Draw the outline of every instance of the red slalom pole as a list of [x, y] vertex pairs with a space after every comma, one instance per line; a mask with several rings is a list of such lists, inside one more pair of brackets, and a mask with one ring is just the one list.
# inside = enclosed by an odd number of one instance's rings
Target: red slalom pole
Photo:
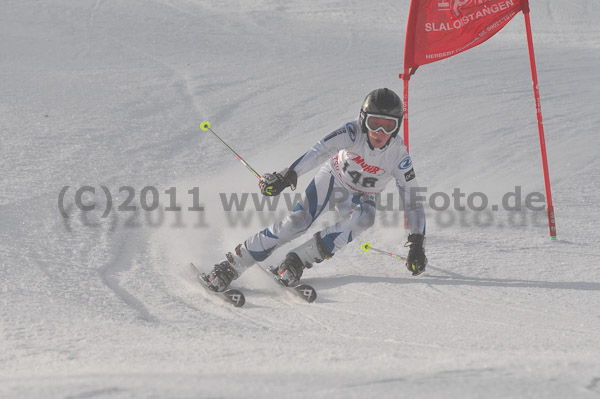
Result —
[[403, 128], [403, 140], [408, 153], [409, 151], [409, 121], [408, 108], [409, 86], [410, 74], [408, 70], [405, 70], [403, 74], [399, 76], [403, 79], [403, 105], [404, 109], [403, 122], [404, 123]]
[[416, 67], [411, 69], [405, 68], [404, 73], [398, 76], [403, 80], [403, 120], [402, 119], [403, 127], [403, 140], [407, 150], [410, 154], [409, 147], [409, 89], [409, 84], [410, 78], [416, 71], [418, 67]]
[[[409, 116], [408, 111], [409, 85], [410, 77], [416, 72], [417, 66], [411, 70], [405, 67], [404, 73], [398, 76], [403, 80], [403, 140], [408, 153], [409, 151]], [[408, 223], [406, 218], [406, 214], [404, 214], [404, 226], [405, 230], [409, 229]]]
[[541, 106], [541, 101], [538, 82], [533, 43], [529, 11], [529, 7], [528, 0], [523, 0], [523, 12], [525, 20], [528, 46], [533, 85], [534, 97], [535, 101], [539, 135], [545, 185], [547, 208], [550, 236], [551, 240], [556, 240], [556, 231], [555, 218], [551, 192], [551, 186], [550, 182], [544, 130], [543, 125]]
[[408, 153], [409, 151], [409, 120], [408, 111], [409, 107], [408, 103], [409, 95], [409, 81], [411, 76], [415, 73], [418, 66], [414, 66], [415, 41], [417, 25], [417, 19], [419, 12], [420, 4], [420, 0], [411, 0], [408, 20], [405, 38], [404, 59], [404, 71], [399, 76], [403, 81], [403, 101], [404, 105], [403, 128], [403, 139]]

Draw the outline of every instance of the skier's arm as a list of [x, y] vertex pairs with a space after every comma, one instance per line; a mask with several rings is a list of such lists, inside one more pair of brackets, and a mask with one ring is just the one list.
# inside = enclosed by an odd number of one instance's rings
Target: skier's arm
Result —
[[320, 140], [290, 166], [289, 169], [294, 171], [299, 176], [311, 170], [320, 165], [340, 150], [352, 144], [356, 136], [357, 126], [354, 122], [350, 122], [343, 125]]
[[[395, 173], [396, 183], [404, 209], [406, 220], [411, 234], [419, 234], [425, 237], [425, 229], [426, 225], [424, 209], [422, 201], [424, 200], [425, 189], [419, 186], [412, 165], [412, 161], [410, 160], [404, 163], [405, 166], [410, 162], [410, 166], [404, 169], [396, 168]], [[403, 161], [409, 158], [408, 155]], [[403, 162], [399, 163], [403, 166]]]
[[412, 272], [412, 276], [417, 276], [424, 272], [427, 264], [424, 247], [425, 235], [425, 217], [423, 204], [425, 189], [418, 185], [410, 156], [406, 155], [398, 165], [394, 173], [396, 178], [396, 182], [404, 208], [406, 220], [410, 230], [408, 242], [404, 245], [410, 247], [407, 258], [406, 265], [407, 269]]
[[420, 199], [424, 192], [415, 181], [415, 185], [405, 185], [403, 186], [398, 183], [397, 184], [401, 198], [403, 202], [406, 220], [411, 234], [419, 234], [424, 236], [426, 223], [424, 209], [422, 202]]

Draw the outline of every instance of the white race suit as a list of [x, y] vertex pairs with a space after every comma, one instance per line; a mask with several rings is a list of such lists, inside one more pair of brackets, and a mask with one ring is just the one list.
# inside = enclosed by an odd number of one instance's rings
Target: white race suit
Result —
[[320, 232], [323, 245], [330, 254], [334, 254], [375, 223], [376, 197], [382, 192], [392, 178], [395, 179], [404, 208], [406, 219], [411, 233], [425, 234], [425, 217], [423, 205], [413, 193], [418, 192], [418, 185], [411, 159], [401, 138], [393, 137], [382, 149], [375, 149], [368, 142], [367, 135], [361, 132], [358, 120], [354, 120], [343, 125], [320, 140], [302, 156], [290, 166], [299, 176], [306, 173], [319, 165], [324, 164], [309, 184], [293, 212], [282, 220], [248, 238], [245, 245], [255, 261], [263, 261], [278, 247], [287, 243], [305, 233], [319, 216], [334, 205], [343, 217], [341, 221], [326, 228]]

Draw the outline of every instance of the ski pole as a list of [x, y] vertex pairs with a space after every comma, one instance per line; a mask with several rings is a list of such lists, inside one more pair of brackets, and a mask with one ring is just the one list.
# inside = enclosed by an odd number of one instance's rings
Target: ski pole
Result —
[[239, 154], [235, 151], [222, 139], [212, 130], [210, 126], [210, 122], [206, 121], [203, 121], [200, 127], [203, 131], [209, 131], [223, 143], [237, 158], [243, 165], [247, 167], [260, 181], [261, 179], [261, 175], [256, 172]]
[[372, 247], [372, 245], [368, 242], [363, 242], [361, 246], [361, 247], [364, 252], [368, 252], [372, 250], [378, 253], [389, 256], [393, 258], [401, 260], [406, 262], [408, 258], [398, 255], [379, 249]]

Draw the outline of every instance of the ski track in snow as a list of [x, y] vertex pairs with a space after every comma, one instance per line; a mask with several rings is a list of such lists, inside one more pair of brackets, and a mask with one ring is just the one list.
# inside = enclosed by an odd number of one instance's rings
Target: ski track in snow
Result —
[[[246, 293], [246, 305], [238, 310], [203, 291], [188, 265], [192, 261], [206, 271], [239, 243], [285, 210], [282, 202], [275, 213], [225, 212], [219, 193], [257, 193], [256, 180], [215, 138], [198, 129], [204, 119], [259, 172], [280, 170], [305, 152], [317, 139], [357, 115], [362, 99], [371, 89], [385, 85], [400, 92], [404, 34], [409, 4], [329, 0], [317, 6], [310, 2], [233, 2], [184, 0], [72, 2], [57, 0], [50, 3], [6, 1], [0, 41], [1, 132], [0, 183], [0, 336], [0, 397], [45, 397], [84, 398], [180, 397], [316, 398], [481, 397], [595, 398], [600, 394], [600, 282], [598, 238], [598, 128], [599, 2], [552, 0], [530, 6], [559, 239], [550, 243], [544, 213], [496, 211], [487, 225], [473, 212], [443, 214], [427, 209], [428, 272], [413, 279], [400, 261], [360, 251], [361, 241], [402, 254], [405, 237], [401, 216], [378, 215], [376, 226], [330, 260], [306, 271], [303, 280], [318, 290], [317, 303], [307, 304], [286, 294], [256, 265], [232, 284]], [[502, 32], [481, 46], [453, 58], [421, 67], [411, 81], [411, 149], [420, 183], [432, 192], [484, 192], [495, 205], [518, 185], [524, 194], [544, 191], [523, 21], [519, 15]], [[142, 188], [156, 186], [162, 209], [170, 204], [166, 191], [175, 187], [181, 212], [146, 213], [139, 208]], [[83, 201], [98, 208], [85, 214], [74, 205], [74, 191], [85, 184], [97, 189]], [[127, 198], [121, 186], [134, 187], [137, 213], [116, 209]], [[70, 218], [63, 220], [57, 206], [58, 193], [67, 185], [65, 209]], [[111, 190], [114, 209], [106, 219], [101, 217], [107, 203], [101, 185]], [[203, 213], [190, 211], [193, 188], [198, 186]], [[277, 263], [296, 242], [277, 250], [263, 267]], [[315, 232], [336, 217], [326, 214], [308, 233]], [[300, 176], [298, 194], [313, 175]]]

